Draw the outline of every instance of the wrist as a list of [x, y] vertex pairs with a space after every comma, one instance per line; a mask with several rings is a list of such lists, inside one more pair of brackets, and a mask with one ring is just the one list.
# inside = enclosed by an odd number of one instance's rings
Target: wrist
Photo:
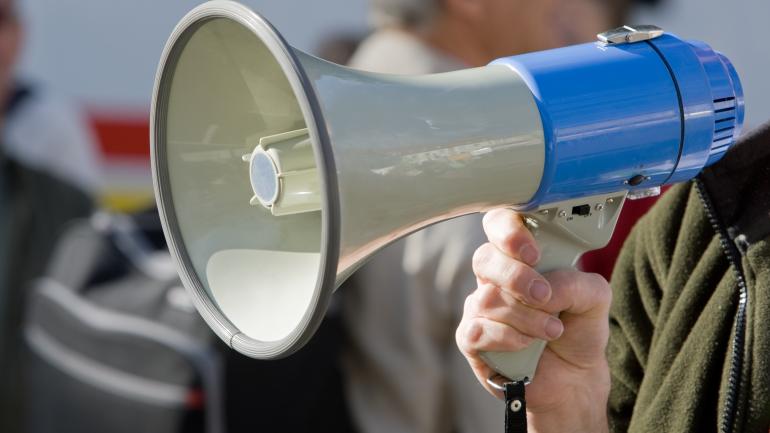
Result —
[[529, 431], [533, 433], [605, 433], [609, 431], [607, 415], [607, 405], [610, 388], [610, 376], [608, 367], [605, 363], [594, 371], [584, 372], [580, 380], [562, 385], [559, 398], [547, 405], [539, 406], [528, 406], [528, 419]]

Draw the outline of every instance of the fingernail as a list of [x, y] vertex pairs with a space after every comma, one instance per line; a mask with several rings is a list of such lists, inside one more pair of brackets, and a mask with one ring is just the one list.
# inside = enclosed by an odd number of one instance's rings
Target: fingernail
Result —
[[539, 254], [536, 248], [528, 244], [526, 244], [520, 249], [519, 254], [520, 258], [526, 263], [531, 266], [535, 265], [539, 259]]
[[564, 328], [562, 322], [558, 319], [552, 317], [548, 319], [545, 330], [546, 334], [549, 339], [553, 340], [559, 338], [563, 332]]
[[541, 280], [534, 280], [531, 285], [529, 291], [530, 295], [535, 301], [540, 302], [544, 302], [549, 298], [550, 294], [550, 287], [545, 281]]

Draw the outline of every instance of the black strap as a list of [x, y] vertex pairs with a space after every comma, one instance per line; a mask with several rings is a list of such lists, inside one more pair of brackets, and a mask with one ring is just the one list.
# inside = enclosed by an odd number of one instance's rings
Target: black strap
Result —
[[512, 381], [504, 384], [505, 408], [505, 433], [527, 433], [527, 422], [525, 392], [525, 383], [522, 381]]

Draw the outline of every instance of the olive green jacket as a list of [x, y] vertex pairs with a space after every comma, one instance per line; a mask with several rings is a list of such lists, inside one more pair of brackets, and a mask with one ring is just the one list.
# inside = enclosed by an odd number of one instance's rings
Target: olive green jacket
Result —
[[612, 386], [608, 410], [612, 432], [768, 432], [770, 425], [770, 123], [741, 140], [720, 162], [704, 171], [695, 181], [673, 187], [635, 227], [623, 248], [612, 278], [614, 297], [610, 320], [611, 332], [608, 356], [612, 373]]

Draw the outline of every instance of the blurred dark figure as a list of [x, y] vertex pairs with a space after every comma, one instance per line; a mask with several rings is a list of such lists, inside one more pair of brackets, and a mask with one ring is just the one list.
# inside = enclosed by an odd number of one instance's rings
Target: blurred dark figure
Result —
[[[350, 279], [344, 293], [344, 316], [350, 339], [345, 358], [347, 393], [357, 427], [367, 433], [410, 432], [418, 433], [479, 432], [498, 432], [504, 427], [500, 403], [480, 387], [455, 344], [454, 333], [460, 320], [465, 299], [477, 283], [470, 267], [474, 250], [486, 241], [481, 224], [481, 215], [469, 215], [429, 227], [389, 246], [379, 253]], [[350, 66], [374, 72], [405, 74], [434, 73], [484, 65], [497, 58], [595, 40], [598, 32], [620, 25], [633, 1], [623, 0], [371, 0], [371, 20], [375, 30], [362, 44], [350, 62]]]
[[94, 133], [80, 109], [66, 100], [41, 86], [30, 85], [16, 75], [15, 67], [23, 44], [24, 28], [18, 13], [16, 0], [0, 0], [0, 95], [7, 101], [8, 95], [23, 94], [23, 98], [14, 101], [12, 113], [5, 113], [2, 130], [2, 146], [8, 157], [30, 167], [67, 181], [90, 194], [97, 191], [101, 177], [100, 162]]
[[[12, 0], [0, 0], [0, 99], [3, 103], [0, 121], [3, 132], [0, 144], [0, 432], [19, 432], [20, 353], [21, 341], [19, 329], [26, 285], [43, 270], [57, 236], [66, 222], [76, 217], [90, 214], [92, 204], [86, 193], [65, 181], [53, 170], [47, 170], [43, 163], [35, 167], [18, 157], [18, 152], [11, 151], [6, 133], [34, 96], [34, 90], [14, 84], [14, 67], [19, 53], [22, 30]], [[50, 148], [51, 159], [67, 160], [70, 156], [67, 149]], [[36, 144], [31, 141], [15, 145], [14, 149], [26, 144], [34, 148]], [[36, 128], [45, 128], [46, 124], [38, 124]]]
[[338, 33], [322, 39], [316, 50], [316, 55], [320, 58], [337, 64], [346, 65], [356, 51], [361, 42], [364, 38], [364, 35], [351, 32], [346, 33]]
[[342, 433], [353, 432], [342, 392], [338, 358], [341, 331], [338, 317], [326, 319], [309, 345], [287, 359], [261, 362], [244, 356], [227, 347], [206, 325], [181, 283], [167, 248], [156, 209], [132, 215], [108, 215], [102, 213], [70, 224], [58, 244], [45, 276], [31, 285], [23, 331], [28, 349], [24, 364], [26, 380], [26, 433], [153, 433], [328, 432]]

